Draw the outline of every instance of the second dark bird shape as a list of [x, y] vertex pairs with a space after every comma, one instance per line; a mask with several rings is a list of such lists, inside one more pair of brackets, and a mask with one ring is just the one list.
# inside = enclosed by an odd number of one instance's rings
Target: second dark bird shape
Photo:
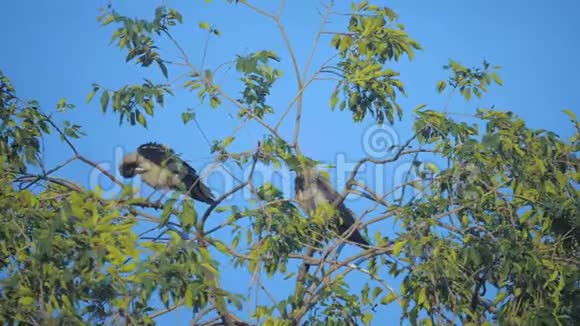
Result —
[[[308, 214], [313, 214], [320, 205], [325, 204], [333, 204], [340, 196], [327, 180], [323, 178], [320, 174], [310, 172], [306, 178], [303, 174], [297, 175], [295, 179], [295, 196], [298, 202], [307, 210]], [[362, 235], [358, 229], [350, 230], [351, 226], [356, 222], [353, 212], [345, 206], [342, 201], [336, 206], [337, 213], [328, 223], [341, 237], [348, 231], [352, 231], [347, 239], [365, 249], [369, 248], [370, 244]]]
[[195, 170], [183, 160], [177, 156], [172, 149], [164, 145], [152, 142], [148, 142], [138, 147], [136, 152], [126, 155], [119, 167], [119, 171], [124, 178], [132, 178], [139, 174], [143, 182], [157, 190], [170, 190], [182, 192], [194, 199], [211, 205], [215, 203], [214, 197], [210, 189], [204, 184]]

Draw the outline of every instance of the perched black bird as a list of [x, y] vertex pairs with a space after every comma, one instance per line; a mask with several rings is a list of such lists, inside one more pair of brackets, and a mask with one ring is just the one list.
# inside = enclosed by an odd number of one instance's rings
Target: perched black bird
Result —
[[[308, 171], [307, 173], [298, 174], [295, 179], [295, 196], [298, 202], [300, 202], [308, 214], [313, 214], [317, 207], [325, 203], [331, 205], [339, 198], [340, 194], [336, 192], [327, 179], [315, 172]], [[368, 249], [370, 245], [368, 241], [362, 236], [358, 229], [353, 230], [349, 230], [351, 226], [355, 223], [354, 213], [341, 202], [336, 208], [337, 212], [329, 223], [339, 235], [343, 236], [348, 231], [351, 233], [347, 240], [355, 243], [364, 249]]]
[[131, 178], [138, 174], [140, 175], [143, 182], [157, 190], [176, 190], [184, 193], [196, 200], [204, 202], [211, 205], [216, 202], [209, 188], [202, 182], [195, 169], [177, 156], [174, 151], [167, 146], [152, 142], [141, 145], [138, 147], [137, 152], [129, 154], [124, 157], [119, 169], [122, 176], [126, 178]]

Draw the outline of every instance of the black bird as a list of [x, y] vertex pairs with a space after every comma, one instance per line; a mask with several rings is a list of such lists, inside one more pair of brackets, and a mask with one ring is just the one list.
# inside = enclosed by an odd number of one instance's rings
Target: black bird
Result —
[[[300, 202], [308, 214], [313, 214], [319, 206], [325, 203], [331, 205], [339, 198], [340, 194], [333, 188], [328, 180], [319, 174], [308, 171], [303, 174], [298, 174], [295, 179], [295, 196], [298, 202]], [[347, 231], [351, 232], [347, 240], [355, 243], [366, 250], [370, 247], [369, 243], [361, 234], [358, 229], [353, 230], [349, 230], [355, 222], [354, 213], [341, 202], [336, 207], [337, 213], [329, 222], [340, 236], [344, 236]]]
[[148, 142], [138, 147], [136, 152], [126, 155], [119, 167], [119, 171], [124, 178], [131, 178], [138, 174], [140, 175], [143, 182], [157, 190], [176, 190], [184, 193], [196, 200], [212, 205], [215, 201], [210, 189], [202, 182], [195, 169], [178, 157], [172, 149], [164, 145], [152, 142]]

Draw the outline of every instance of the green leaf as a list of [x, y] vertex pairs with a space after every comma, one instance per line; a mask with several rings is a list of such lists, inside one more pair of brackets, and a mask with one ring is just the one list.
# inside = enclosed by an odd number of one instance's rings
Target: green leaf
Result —
[[138, 110], [135, 111], [136, 115], [136, 118], [139, 124], [146, 128], [147, 127], [147, 123], [146, 119], [142, 113]]
[[183, 123], [186, 124], [190, 121], [194, 119], [195, 119], [195, 112], [187, 111], [188, 112], [183, 112], [181, 116]]
[[27, 297], [21, 297], [18, 302], [20, 303], [18, 304], [25, 306], [29, 306], [33, 304], [35, 298], [26, 296]]
[[496, 83], [497, 84], [501, 86], [503, 85], [503, 83], [501, 79], [497, 73], [492, 71], [491, 73], [490, 71], [490, 76]]
[[204, 22], [200, 22], [199, 25], [200, 28], [205, 30], [209, 30], [210, 29], [210, 25], [208, 23]]
[[188, 232], [195, 223], [197, 223], [197, 212], [194, 208], [190, 200], [184, 200], [183, 203], [182, 208], [182, 212], [179, 217], [182, 225], [184, 229]]
[[148, 100], [143, 103], [143, 108], [144, 108], [146, 113], [151, 116], [153, 115], [153, 107], [154, 105], [152, 101], [150, 100]]
[[337, 90], [335, 91], [334, 91], [331, 97], [330, 102], [331, 109], [333, 109], [335, 108], [338, 101], [338, 90]]
[[469, 101], [471, 97], [471, 90], [470, 88], [466, 88], [463, 93], [464, 96], [467, 101]]
[[389, 294], [382, 298], [381, 303], [382, 304], [386, 305], [389, 304], [398, 298], [398, 296], [396, 293], [392, 292], [389, 293]]
[[569, 116], [573, 122], [576, 122], [577, 121], [576, 114], [569, 109], [564, 109], [563, 112]]
[[135, 261], [133, 261], [128, 264], [124, 265], [119, 268], [119, 272], [124, 273], [128, 273], [134, 271], [137, 267], [137, 262]]
[[165, 78], [168, 78], [168, 71], [166, 66], [161, 59], [159, 59], [155, 61], [157, 61], [158, 65], [162, 72]]
[[426, 294], [426, 290], [425, 288], [421, 288], [418, 295], [417, 300], [418, 305], [423, 305], [425, 303], [427, 298]]
[[101, 94], [100, 102], [103, 113], [104, 112], [106, 111], [109, 101], [109, 94], [107, 91], [103, 91], [102, 96]]
[[421, 104], [417, 106], [413, 109], [413, 112], [416, 112], [414, 113], [418, 112], [425, 107], [426, 107], [426, 104]]
[[467, 214], [463, 214], [461, 218], [461, 223], [464, 228], [466, 228], [469, 224], [469, 218]]
[[57, 104], [57, 108], [64, 108], [66, 105], [66, 98], [62, 97], [64, 98], [61, 98]]
[[550, 283], [556, 280], [559, 274], [558, 270], [554, 270], [551, 275], [545, 283], [544, 286], [545, 289], [549, 284]]
[[434, 173], [438, 173], [439, 171], [439, 170], [436, 164], [432, 163], [433, 162], [429, 162], [424, 165], [426, 169], [428, 169]]
[[229, 255], [230, 252], [228, 248], [225, 244], [220, 241], [214, 241], [213, 243], [216, 248], [217, 249], [224, 254]]
[[92, 100], [97, 91], [98, 90], [94, 89], [87, 95], [86, 102], [86, 103], [90, 103]]
[[223, 147], [226, 147], [232, 143], [235, 139], [235, 137], [233, 136], [230, 136], [226, 137], [223, 141]]
[[201, 266], [208, 272], [214, 275], [215, 276], [219, 274], [218, 270], [213, 266], [206, 262], [201, 262]]
[[210, 106], [213, 108], [217, 108], [220, 104], [221, 102], [219, 98], [215, 96], [211, 96], [210, 99]]
[[371, 322], [373, 318], [373, 313], [369, 311], [367, 311], [364, 315], [362, 319], [364, 325], [370, 325]]
[[398, 256], [400, 253], [403, 247], [406, 243], [408, 241], [404, 240], [397, 240], [393, 246], [393, 254], [394, 256]]
[[187, 308], [191, 308], [193, 305], [194, 298], [193, 297], [193, 289], [191, 285], [189, 284], [186, 289], [185, 294], [185, 305]]
[[496, 297], [494, 301], [495, 306], [496, 305], [503, 301], [509, 294], [507, 293], [509, 292], [501, 291], [500, 291]]
[[519, 223], [522, 224], [526, 223], [530, 216], [532, 212], [531, 208], [530, 210], [529, 210], [525, 212], [520, 216]]
[[362, 1], [358, 6], [357, 10], [358, 8], [358, 12], [359, 11], [363, 10], [368, 4], [368, 1]]
[[165, 225], [168, 221], [170, 217], [173, 212], [173, 206], [177, 200], [174, 198], [170, 198], [170, 199], [166, 201], [163, 207], [163, 210], [160, 216], [160, 220], [159, 225], [161, 226]]
[[447, 82], [442, 80], [441, 80], [437, 82], [437, 91], [440, 93], [442, 93], [445, 89], [447, 85]]
[[112, 22], [114, 20], [114, 16], [112, 15], [108, 15], [106, 19], [102, 22], [102, 25], [105, 26]]

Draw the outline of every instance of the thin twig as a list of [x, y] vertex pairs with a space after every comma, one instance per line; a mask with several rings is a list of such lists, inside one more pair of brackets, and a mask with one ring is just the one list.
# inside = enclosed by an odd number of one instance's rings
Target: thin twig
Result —
[[124, 184], [118, 180], [109, 172], [96, 163], [88, 159], [81, 155], [78, 155], [78, 159], [83, 162], [95, 168], [105, 175], [106, 176], [113, 182], [118, 185], [122, 187], [124, 186]]
[[25, 190], [29, 188], [37, 182], [45, 178], [55, 172], [64, 167], [78, 158], [78, 155], [75, 155], [70, 158], [66, 160], [65, 161], [54, 168], [45, 172], [41, 175], [31, 182], [24, 187], [20, 188], [20, 190]]
[[47, 122], [56, 130], [71, 149], [75, 155], [79, 156], [79, 154], [76, 148], [68, 138], [64, 132], [52, 121], [51, 117], [41, 112], [40, 114], [44, 117]]
[[258, 159], [258, 155], [260, 148], [260, 143], [257, 148], [253, 157], [253, 160], [248, 178], [244, 182], [239, 184], [233, 188], [229, 191], [223, 194], [218, 198], [216, 199], [214, 203], [209, 206], [205, 212], [202, 218], [199, 226], [198, 226], [200, 230], [203, 229], [203, 226], [213, 210], [225, 199], [231, 195], [242, 189], [247, 186], [251, 182], [255, 169]]
[[327, 5], [325, 14], [323, 15], [319, 30], [315, 37], [315, 39], [312, 46], [310, 54], [306, 62], [302, 75], [306, 76], [309, 68], [314, 56], [319, 43], [320, 38], [328, 20], [328, 16], [330, 15], [332, 6], [333, 6], [333, 2], [332, 4]]

